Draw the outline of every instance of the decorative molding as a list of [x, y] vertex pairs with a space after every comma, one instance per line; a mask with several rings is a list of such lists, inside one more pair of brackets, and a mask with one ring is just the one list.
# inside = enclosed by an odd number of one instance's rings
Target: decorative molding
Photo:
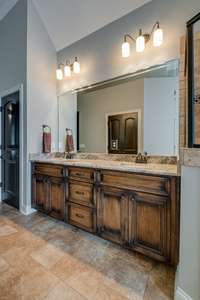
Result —
[[177, 287], [175, 296], [175, 300], [193, 300], [192, 298], [179, 287]]

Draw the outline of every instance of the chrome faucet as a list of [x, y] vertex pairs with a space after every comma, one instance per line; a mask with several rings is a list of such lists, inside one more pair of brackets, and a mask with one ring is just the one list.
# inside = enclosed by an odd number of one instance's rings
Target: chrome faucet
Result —
[[148, 159], [147, 152], [144, 152], [144, 154], [140, 153], [137, 154], [135, 161], [137, 163], [147, 163], [148, 161]]
[[66, 152], [64, 154], [64, 158], [67, 159], [73, 159], [75, 155], [74, 153]]

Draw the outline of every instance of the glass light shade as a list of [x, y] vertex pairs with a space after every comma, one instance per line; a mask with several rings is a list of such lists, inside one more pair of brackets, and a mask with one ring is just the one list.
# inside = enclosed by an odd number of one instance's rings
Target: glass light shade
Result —
[[61, 70], [60, 68], [56, 70], [56, 76], [57, 80], [62, 80], [63, 78], [63, 73], [62, 68]]
[[125, 58], [129, 57], [130, 55], [130, 44], [128, 42], [124, 42], [122, 45], [122, 57]]
[[153, 45], [156, 47], [161, 46], [163, 42], [163, 30], [160, 28], [158, 28], [154, 31], [153, 36]]
[[73, 64], [73, 69], [74, 73], [79, 74], [80, 72], [80, 64], [77, 60], [76, 58], [75, 61]]
[[64, 68], [64, 73], [65, 77], [71, 77], [71, 67], [68, 65], [67, 64]]
[[141, 35], [139, 35], [136, 40], [136, 52], [143, 52], [145, 48], [145, 38]]

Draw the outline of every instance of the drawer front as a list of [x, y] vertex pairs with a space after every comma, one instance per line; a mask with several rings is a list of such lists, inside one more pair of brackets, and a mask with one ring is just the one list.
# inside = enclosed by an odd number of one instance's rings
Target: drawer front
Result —
[[64, 167], [58, 165], [42, 164], [38, 163], [34, 165], [34, 173], [36, 173], [50, 176], [57, 177], [63, 177], [64, 175]]
[[94, 171], [93, 169], [77, 168], [68, 168], [68, 174], [69, 178], [72, 178], [77, 180], [81, 180], [89, 182], [93, 182], [94, 180]]
[[80, 182], [71, 182], [70, 180], [69, 185], [69, 201], [80, 204], [91, 206], [93, 206], [93, 185], [91, 184]]
[[92, 232], [96, 231], [95, 228], [95, 217], [93, 209], [83, 206], [70, 203], [68, 206], [68, 222], [71, 224], [84, 229]]
[[169, 195], [170, 191], [170, 182], [168, 178], [166, 177], [154, 176], [150, 176], [139, 174], [124, 173], [107, 171], [102, 171], [101, 174], [101, 183], [110, 186], [138, 191], [157, 194], [166, 196]]

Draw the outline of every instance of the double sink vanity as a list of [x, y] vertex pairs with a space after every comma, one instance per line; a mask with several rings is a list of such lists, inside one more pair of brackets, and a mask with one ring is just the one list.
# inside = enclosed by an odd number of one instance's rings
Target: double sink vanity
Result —
[[[95, 84], [79, 90], [66, 92], [58, 97], [58, 153], [44, 156], [32, 154], [32, 199], [33, 207], [53, 217], [123, 246], [158, 260], [176, 266], [178, 262], [179, 244], [179, 193], [180, 177], [178, 176], [177, 165], [179, 150], [179, 80], [178, 76], [179, 61], [173, 61], [162, 65], [153, 67], [137, 73]], [[65, 159], [63, 153], [67, 151], [66, 134], [69, 130], [73, 134], [74, 146], [74, 154], [72, 159]], [[149, 156], [139, 154], [147, 152]]]
[[108, 160], [73, 159], [34, 157], [32, 160], [32, 204], [34, 208], [57, 219], [73, 225], [128, 248], [146, 255], [160, 261], [166, 262], [175, 266], [178, 261], [179, 227], [179, 178], [176, 164], [163, 164], [157, 163], [137, 164], [133, 162], [124, 162]]

